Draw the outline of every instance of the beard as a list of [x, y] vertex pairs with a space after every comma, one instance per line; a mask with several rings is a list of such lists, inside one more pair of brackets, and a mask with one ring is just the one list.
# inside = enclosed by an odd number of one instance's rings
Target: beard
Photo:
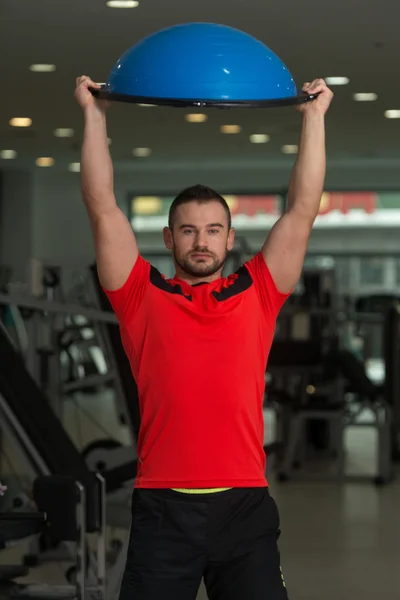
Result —
[[[181, 257], [177, 255], [175, 248], [173, 252], [174, 259], [181, 269], [190, 276], [195, 277], [209, 277], [213, 275], [223, 267], [226, 261], [227, 252], [226, 251], [222, 259], [220, 259], [212, 253], [207, 251], [194, 250]], [[204, 260], [197, 258], [193, 258], [192, 254], [202, 254], [202, 251], [205, 255]]]

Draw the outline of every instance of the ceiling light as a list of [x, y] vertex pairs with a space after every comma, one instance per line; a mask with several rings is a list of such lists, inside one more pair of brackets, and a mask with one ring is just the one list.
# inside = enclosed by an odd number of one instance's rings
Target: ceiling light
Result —
[[17, 155], [16, 151], [12, 150], [1, 150], [0, 153], [0, 158], [3, 159], [7, 160], [8, 159], [14, 159], [18, 156]]
[[208, 118], [206, 114], [198, 114], [194, 113], [196, 114], [186, 114], [185, 117], [186, 121], [192, 123], [202, 123], [206, 121], [207, 121]]
[[378, 97], [376, 93], [355, 93], [353, 96], [354, 100], [357, 101], [373, 101], [377, 100]]
[[156, 105], [152, 104], [145, 104], [141, 103], [137, 105], [140, 107], [153, 107]]
[[113, 8], [134, 8], [138, 6], [139, 4], [138, 0], [108, 0], [107, 3], [106, 3], [108, 7]]
[[259, 144], [267, 143], [270, 139], [270, 136], [266, 134], [253, 134], [250, 136], [250, 140], [252, 143]]
[[227, 134], [236, 134], [240, 133], [241, 129], [242, 128], [238, 125], [223, 125], [221, 128], [221, 132]]
[[74, 130], [70, 128], [59, 128], [54, 131], [54, 135], [57, 137], [62, 138], [68, 138], [73, 137], [74, 133]]
[[53, 72], [56, 70], [56, 66], [53, 64], [33, 64], [28, 68], [33, 72]]
[[80, 162], [73, 162], [75, 163], [70, 163], [68, 169], [70, 172], [79, 173], [81, 169], [81, 167]]
[[136, 157], [141, 157], [141, 158], [150, 156], [151, 154], [151, 149], [149, 148], [135, 148], [133, 151], [133, 155]]
[[384, 114], [385, 117], [389, 119], [399, 119], [400, 117], [400, 110], [386, 110]]
[[334, 76], [336, 77], [329, 77], [325, 78], [325, 81], [327, 85], [346, 85], [350, 82], [349, 78], [345, 77], [340, 77]]
[[54, 159], [50, 157], [40, 157], [36, 159], [36, 165], [39, 167], [50, 167], [54, 165]]
[[14, 127], [28, 127], [32, 125], [32, 121], [30, 118], [24, 117], [15, 117], [10, 120], [9, 124]]
[[282, 152], [286, 154], [296, 154], [298, 151], [298, 146], [296, 145], [291, 144], [287, 144], [283, 146], [282, 147]]

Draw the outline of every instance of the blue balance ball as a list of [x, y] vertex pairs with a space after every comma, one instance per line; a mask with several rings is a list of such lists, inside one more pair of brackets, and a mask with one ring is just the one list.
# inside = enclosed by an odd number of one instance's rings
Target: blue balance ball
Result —
[[297, 89], [292, 76], [280, 58], [261, 42], [248, 34], [227, 26], [208, 23], [189, 23], [171, 27], [157, 32], [145, 38], [125, 52], [116, 63], [111, 72], [104, 87], [105, 92], [125, 96], [149, 98], [191, 100], [206, 100], [218, 102], [257, 101], [293, 98], [297, 96]]

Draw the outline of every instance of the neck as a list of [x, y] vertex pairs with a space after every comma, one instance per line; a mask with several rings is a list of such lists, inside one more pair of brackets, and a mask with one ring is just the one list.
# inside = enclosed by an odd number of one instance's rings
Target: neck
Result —
[[199, 283], [210, 283], [219, 279], [222, 277], [222, 268], [213, 274], [208, 276], [201, 277], [197, 276], [192, 276], [187, 273], [181, 269], [177, 264], [176, 266], [176, 277], [183, 281], [189, 285], [195, 285]]

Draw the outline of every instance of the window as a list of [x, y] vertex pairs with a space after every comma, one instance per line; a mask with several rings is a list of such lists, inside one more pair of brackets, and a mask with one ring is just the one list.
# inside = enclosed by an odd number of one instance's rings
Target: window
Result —
[[360, 285], [384, 285], [385, 279], [385, 270], [387, 259], [385, 258], [361, 258], [360, 261]]
[[[282, 196], [274, 194], [252, 195], [236, 195], [226, 194], [224, 196], [230, 208], [234, 226], [238, 229], [250, 229], [254, 227], [269, 228], [275, 223], [282, 213], [284, 200]], [[169, 210], [173, 200], [173, 196], [139, 195], [129, 194], [129, 217], [133, 228], [138, 231], [158, 231], [167, 224]]]

